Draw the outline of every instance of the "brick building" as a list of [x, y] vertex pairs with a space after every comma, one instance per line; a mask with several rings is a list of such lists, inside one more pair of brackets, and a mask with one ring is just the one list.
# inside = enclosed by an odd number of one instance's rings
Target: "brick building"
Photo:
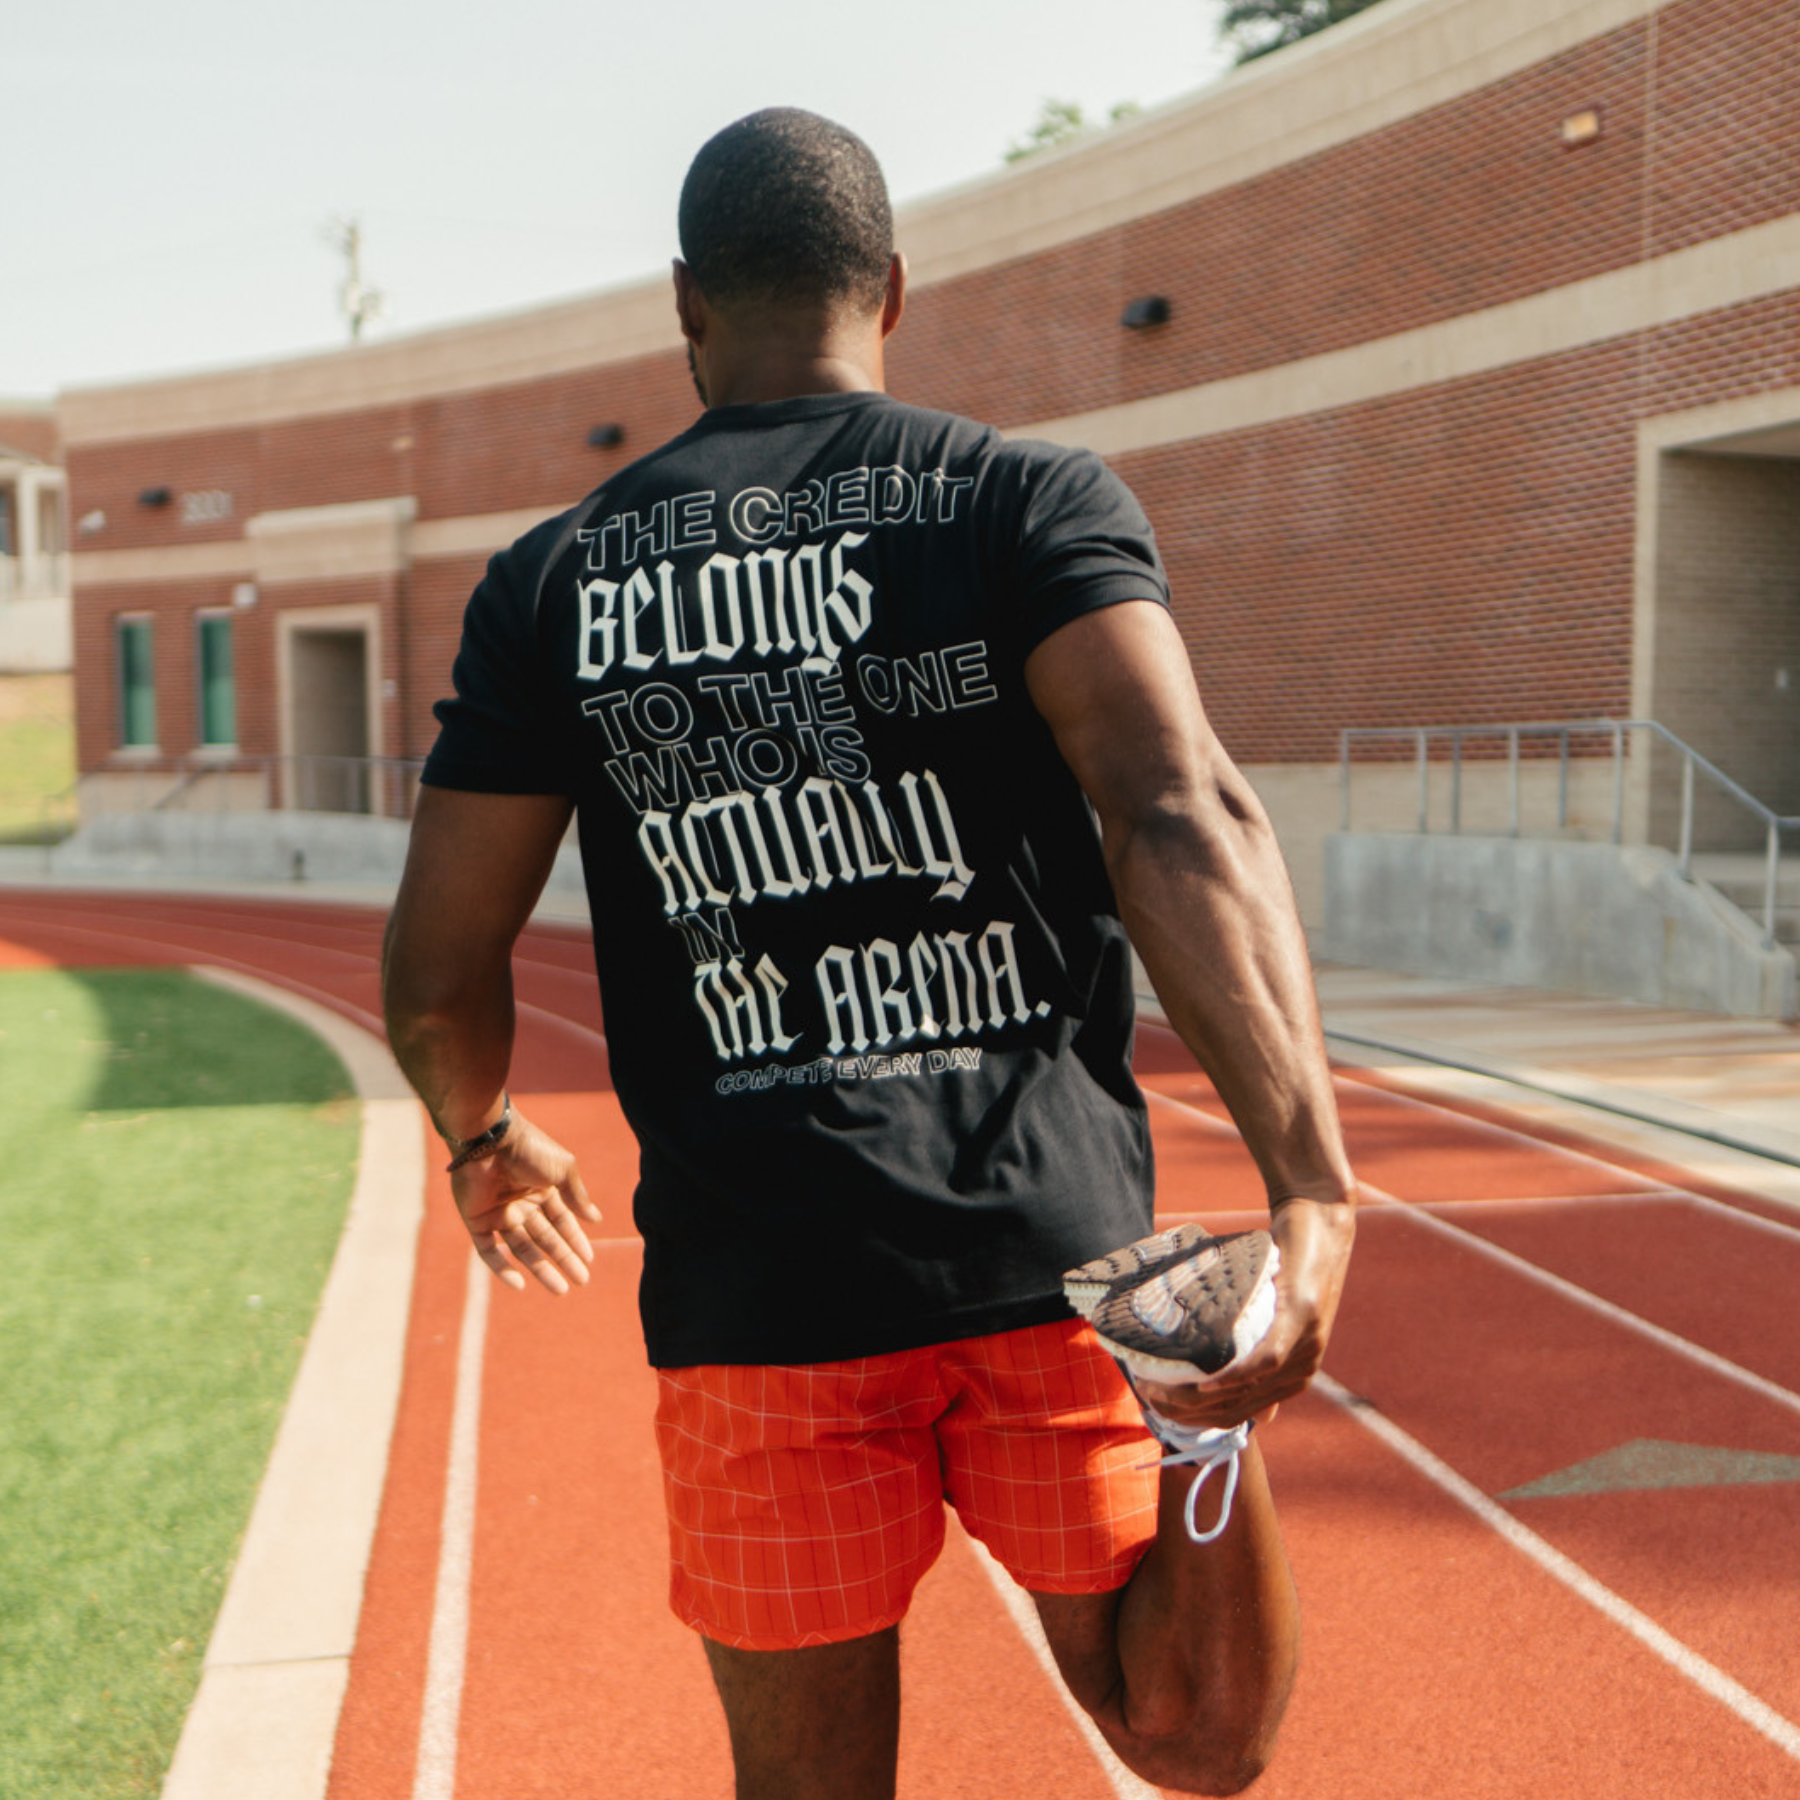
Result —
[[[1387, 0], [1365, 15], [1098, 139], [997, 171], [901, 215], [915, 285], [889, 368], [900, 396], [1102, 451], [1140, 492], [1155, 523], [1210, 713], [1277, 816], [1309, 917], [1320, 908], [1319, 844], [1337, 822], [1341, 729], [1627, 716], [1657, 719], [1782, 812], [1800, 812], [1800, 10], [1793, 0]], [[79, 759], [90, 807], [216, 766], [221, 781], [258, 782], [249, 759], [417, 757], [428, 747], [466, 596], [490, 551], [688, 423], [695, 405], [661, 272], [627, 289], [293, 362], [63, 395], [61, 425], [75, 517]], [[1413, 774], [1398, 760], [1359, 773], [1359, 806], [1401, 807]], [[1637, 786], [1631, 831], [1652, 829], [1652, 799]], [[347, 775], [341, 805], [384, 803]]]

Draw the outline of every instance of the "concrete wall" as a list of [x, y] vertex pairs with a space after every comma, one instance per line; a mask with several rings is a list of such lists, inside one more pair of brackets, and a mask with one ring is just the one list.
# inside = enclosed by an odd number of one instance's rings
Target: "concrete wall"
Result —
[[1702, 884], [1683, 881], [1672, 856], [1653, 848], [1470, 837], [1334, 833], [1325, 844], [1325, 924], [1318, 946], [1326, 960], [1486, 982], [1584, 993], [1739, 1016], [1793, 1018], [1797, 1011], [1795, 958], [1789, 951], [1764, 948], [1758, 928]]
[[[196, 876], [219, 881], [296, 881], [397, 886], [405, 856], [410, 826], [403, 821], [358, 816], [278, 812], [255, 814], [153, 813], [111, 813], [94, 819], [44, 858], [44, 872], [54, 877]], [[560, 852], [548, 886], [554, 892], [580, 894], [582, 885], [579, 851], [570, 842]]]
[[[1615, 809], [1614, 768], [1610, 755], [1597, 752], [1607, 740], [1595, 734], [1578, 742], [1565, 773], [1559, 766], [1554, 740], [1527, 740], [1515, 787], [1501, 737], [1470, 734], [1460, 781], [1461, 830], [1469, 834], [1512, 835], [1515, 804], [1519, 832], [1538, 837], [1611, 842]], [[1340, 828], [1345, 797], [1340, 764], [1250, 764], [1243, 769], [1268, 811], [1286, 858], [1304, 924], [1315, 937], [1325, 924], [1325, 841]], [[1349, 792], [1350, 826], [1358, 833], [1407, 833], [1418, 828], [1421, 805], [1419, 770], [1408, 749], [1401, 760], [1369, 760], [1371, 751], [1362, 749], [1352, 767]], [[1432, 831], [1450, 832], [1454, 800], [1447, 744], [1438, 744], [1427, 767], [1423, 806]], [[1628, 789], [1633, 767], [1628, 754], [1626, 775]]]
[[12, 673], [60, 672], [71, 669], [73, 662], [72, 602], [64, 597], [10, 600], [0, 604], [0, 671]]

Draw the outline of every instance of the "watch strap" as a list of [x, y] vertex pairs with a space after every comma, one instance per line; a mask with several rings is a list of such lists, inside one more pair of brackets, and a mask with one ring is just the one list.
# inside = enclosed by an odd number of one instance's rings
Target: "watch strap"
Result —
[[500, 1118], [485, 1131], [470, 1139], [458, 1139], [446, 1133], [442, 1134], [446, 1145], [452, 1151], [452, 1159], [446, 1168], [451, 1172], [496, 1153], [509, 1131], [514, 1117], [509, 1095], [503, 1092], [503, 1109]]

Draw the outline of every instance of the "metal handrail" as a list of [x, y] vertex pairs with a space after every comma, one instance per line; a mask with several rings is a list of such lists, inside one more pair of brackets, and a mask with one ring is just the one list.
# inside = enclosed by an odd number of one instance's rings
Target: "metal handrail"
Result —
[[[42, 796], [39, 802], [39, 844], [46, 849], [72, 833], [78, 820], [79, 782], [58, 792]], [[58, 815], [67, 828], [59, 831], [57, 825]]]
[[1604, 737], [1609, 742], [1612, 765], [1612, 843], [1624, 842], [1626, 733], [1645, 731], [1681, 757], [1681, 800], [1678, 863], [1683, 878], [1692, 879], [1696, 774], [1746, 810], [1764, 827], [1765, 863], [1762, 922], [1766, 944], [1774, 944], [1783, 831], [1800, 830], [1800, 815], [1780, 815], [1656, 720], [1598, 718], [1589, 720], [1418, 727], [1347, 727], [1340, 732], [1340, 830], [1351, 830], [1353, 744], [1378, 740], [1411, 742], [1418, 773], [1418, 831], [1430, 833], [1429, 784], [1432, 744], [1449, 740], [1451, 770], [1451, 833], [1461, 832], [1464, 741], [1506, 738], [1511, 836], [1522, 834], [1520, 763], [1522, 742], [1531, 738], [1556, 737], [1559, 761], [1557, 830], [1565, 830], [1569, 822], [1569, 779], [1572, 741], [1579, 737]]
[[[195, 793], [211, 787], [214, 801], [206, 810], [222, 813], [277, 811], [364, 814], [403, 818], [411, 815], [411, 795], [424, 759], [317, 754], [245, 755], [227, 751], [204, 751], [177, 756], [149, 756], [130, 767], [143, 783], [157, 777], [171, 783], [125, 810], [148, 812], [203, 810], [186, 804]], [[247, 801], [233, 778], [252, 777], [259, 798]]]

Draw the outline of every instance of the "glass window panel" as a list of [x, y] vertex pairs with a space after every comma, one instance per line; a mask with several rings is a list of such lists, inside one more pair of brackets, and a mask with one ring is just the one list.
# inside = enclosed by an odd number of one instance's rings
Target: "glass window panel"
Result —
[[154, 746], [156, 742], [156, 714], [151, 621], [147, 619], [123, 619], [118, 622], [118, 661], [121, 707], [121, 743], [125, 746]]
[[200, 697], [200, 742], [205, 745], [231, 745], [236, 743], [232, 618], [228, 615], [203, 615], [198, 620], [199, 693]]

